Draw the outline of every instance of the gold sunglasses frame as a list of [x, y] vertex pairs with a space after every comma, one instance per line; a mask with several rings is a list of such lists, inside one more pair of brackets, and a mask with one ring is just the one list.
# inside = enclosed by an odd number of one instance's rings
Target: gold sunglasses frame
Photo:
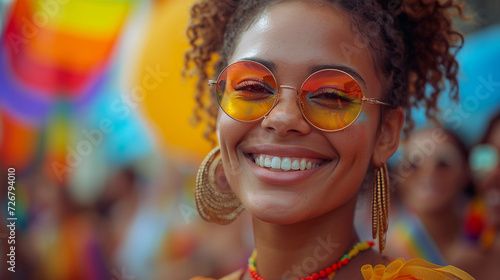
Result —
[[[277, 87], [277, 95], [272, 106], [270, 108], [263, 116], [257, 119], [248, 121], [240, 120], [236, 119], [228, 114], [222, 107], [218, 98], [216, 98], [219, 106], [226, 115], [235, 120], [241, 122], [252, 122], [260, 120], [264, 117], [265, 119], [278, 103], [280, 98], [281, 89], [290, 89], [296, 91], [297, 97], [300, 103], [300, 96], [299, 89], [293, 86], [285, 85], [278, 85], [276, 78], [270, 69], [261, 63], [251, 60], [240, 60], [230, 64], [223, 69], [219, 74], [216, 80], [209, 80], [208, 83], [209, 86], [217, 85], [221, 75], [228, 68], [233, 65], [237, 63], [244, 62], [249, 62], [257, 64], [263, 67], [270, 73], [274, 80]], [[325, 129], [318, 127], [309, 120], [304, 114], [303, 108], [303, 104], [299, 105], [300, 110], [303, 117], [308, 123], [317, 129], [326, 132], [335, 132], [340, 131], [345, 129], [354, 123], [359, 117], [363, 109], [364, 103], [376, 105], [381, 105], [385, 106], [392, 107], [392, 105], [386, 102], [379, 100], [375, 98], [370, 98], [366, 97], [360, 87], [361, 92], [363, 97], [361, 99], [362, 102], [361, 107], [356, 117], [347, 125], [339, 129], [331, 130]], [[301, 89], [311, 76], [312, 76], [323, 71], [330, 71], [332, 70], [340, 72], [346, 75], [356, 82], [359, 85], [358, 81], [351, 75], [343, 70], [331, 68], [319, 70], [311, 74], [305, 79], [300, 88]]]

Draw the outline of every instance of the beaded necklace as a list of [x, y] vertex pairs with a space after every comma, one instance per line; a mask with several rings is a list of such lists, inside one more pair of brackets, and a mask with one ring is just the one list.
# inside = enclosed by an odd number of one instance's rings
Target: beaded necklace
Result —
[[[364, 251], [370, 249], [374, 245], [374, 241], [363, 241], [356, 243], [353, 247], [348, 253], [343, 255], [341, 259], [337, 262], [316, 273], [314, 273], [304, 278], [296, 279], [297, 280], [331, 280], [335, 275], [337, 270], [346, 265], [350, 262], [352, 258], [356, 256], [359, 252]], [[267, 280], [259, 276], [256, 270], [256, 262], [257, 252], [255, 249], [248, 261], [248, 269], [249, 273], [254, 280]]]

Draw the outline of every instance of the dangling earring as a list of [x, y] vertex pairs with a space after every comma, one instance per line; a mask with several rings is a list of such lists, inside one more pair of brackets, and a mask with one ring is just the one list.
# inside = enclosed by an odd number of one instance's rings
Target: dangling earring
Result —
[[389, 178], [388, 174], [387, 165], [384, 163], [382, 166], [375, 168], [374, 177], [374, 183], [372, 205], [372, 235], [374, 240], [377, 236], [377, 232], [378, 234], [379, 250], [381, 254], [385, 247], [386, 241], [386, 235], [388, 228], [388, 223], [389, 201], [390, 191]]
[[[197, 210], [201, 217], [206, 221], [223, 225], [228, 224], [235, 220], [244, 208], [240, 201], [232, 191], [221, 191], [216, 182], [216, 174], [219, 168], [222, 167], [222, 160], [219, 156], [220, 152], [220, 148], [216, 146], [207, 156], [199, 167], [196, 179], [195, 196], [195, 201]], [[219, 172], [223, 172], [221, 169]]]

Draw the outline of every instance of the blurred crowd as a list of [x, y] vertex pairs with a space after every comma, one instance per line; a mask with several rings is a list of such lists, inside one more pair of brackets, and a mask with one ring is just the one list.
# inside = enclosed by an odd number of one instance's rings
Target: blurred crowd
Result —
[[[203, 138], [203, 128], [191, 126], [194, 80], [182, 75], [184, 52], [188, 45], [185, 30], [193, 0], [117, 1], [93, 0], [64, 1], [0, 0], [0, 179], [0, 213], [2, 224], [7, 224], [7, 169], [15, 168], [15, 206], [16, 228], [15, 273], [8, 271], [9, 228], [0, 226], [0, 279], [100, 280], [151, 279], [184, 280], [196, 275], [219, 277], [245, 266], [253, 247], [250, 217], [245, 213], [231, 225], [221, 226], [204, 223], [196, 212], [193, 197], [197, 167], [213, 145]], [[439, 125], [427, 120], [422, 112], [414, 112], [418, 127], [403, 138], [399, 151], [389, 162], [391, 182], [391, 211], [386, 256], [419, 257], [441, 265], [451, 264], [462, 268], [478, 279], [492, 279], [500, 273], [500, 87], [500, 3], [484, 0], [469, 3], [469, 13], [475, 15], [472, 23], [460, 27], [466, 34], [466, 42], [459, 56], [462, 75], [460, 101], [440, 100], [443, 109]], [[370, 239], [369, 189], [360, 193], [356, 224], [362, 239]]]

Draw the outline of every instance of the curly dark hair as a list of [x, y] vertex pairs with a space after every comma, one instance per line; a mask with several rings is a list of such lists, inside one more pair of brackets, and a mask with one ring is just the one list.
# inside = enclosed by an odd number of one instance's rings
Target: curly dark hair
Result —
[[[321, 2], [327, 2], [349, 12], [351, 24], [368, 44], [379, 71], [391, 81], [385, 89], [384, 99], [395, 107], [401, 106], [406, 114], [404, 134], [413, 129], [414, 123], [411, 117], [411, 111], [413, 107], [425, 106], [427, 117], [436, 121], [437, 107], [437, 98], [447, 85], [453, 100], [458, 100], [458, 89], [456, 52], [463, 46], [463, 35], [453, 29], [452, 23], [455, 16], [465, 19], [463, 5], [450, 0], [443, 1], [435, 0], [317, 0]], [[209, 77], [218, 73], [227, 65], [227, 61], [240, 35], [265, 8], [285, 0], [201, 0], [191, 8], [191, 21], [187, 33], [191, 47], [185, 54], [185, 72], [191, 69], [191, 74], [198, 76], [195, 96], [197, 104], [193, 115], [195, 122], [206, 121], [205, 138], [214, 141], [215, 121], [218, 110], [216, 98], [209, 96], [207, 81]]]

